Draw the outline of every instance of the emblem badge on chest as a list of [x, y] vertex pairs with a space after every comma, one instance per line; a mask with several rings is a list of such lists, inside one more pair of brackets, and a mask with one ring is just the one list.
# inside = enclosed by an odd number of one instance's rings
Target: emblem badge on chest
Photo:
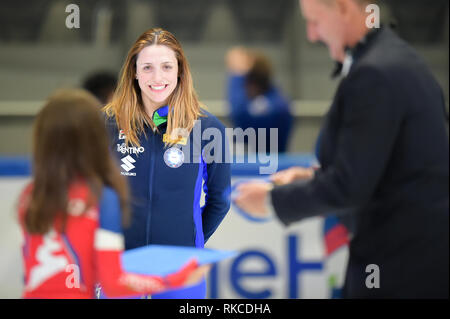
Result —
[[180, 149], [175, 147], [170, 147], [172, 148], [167, 149], [164, 154], [164, 160], [167, 166], [168, 166], [172, 168], [177, 168], [179, 167], [183, 164], [184, 160], [184, 154]]

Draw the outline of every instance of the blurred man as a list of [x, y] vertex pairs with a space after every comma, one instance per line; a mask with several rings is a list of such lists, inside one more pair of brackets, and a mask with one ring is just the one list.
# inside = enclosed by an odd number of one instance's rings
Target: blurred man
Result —
[[[240, 185], [240, 195], [235, 201], [238, 206], [254, 215], [264, 216], [272, 210], [285, 225], [313, 216], [339, 211], [351, 222], [353, 235], [350, 244], [350, 253], [343, 296], [347, 298], [448, 298], [449, 246], [449, 178], [448, 174], [449, 144], [445, 120], [445, 105], [441, 89], [420, 56], [388, 28], [370, 29], [366, 26], [367, 14], [365, 10], [369, 2], [362, 0], [300, 0], [302, 13], [306, 20], [308, 39], [312, 42], [322, 41], [326, 44], [333, 59], [337, 61], [342, 79], [324, 123], [319, 144], [319, 159], [321, 167], [309, 182], [297, 181], [272, 188], [272, 184], [257, 182]], [[295, 176], [282, 176], [285, 181], [296, 180]]]

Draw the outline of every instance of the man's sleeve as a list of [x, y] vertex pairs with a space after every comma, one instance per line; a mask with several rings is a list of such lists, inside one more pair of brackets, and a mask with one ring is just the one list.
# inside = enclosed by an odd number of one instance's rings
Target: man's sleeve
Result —
[[402, 111], [393, 99], [392, 88], [384, 77], [373, 68], [365, 67], [355, 71], [342, 87], [343, 94], [337, 95], [340, 115], [340, 120], [337, 139], [336, 152], [333, 162], [324, 169], [317, 172], [314, 179], [307, 183], [298, 182], [274, 188], [271, 193], [271, 201], [280, 220], [286, 225], [304, 218], [318, 215], [332, 211], [336, 212], [348, 208], [359, 206], [369, 201], [383, 175], [391, 154], [399, 130]]

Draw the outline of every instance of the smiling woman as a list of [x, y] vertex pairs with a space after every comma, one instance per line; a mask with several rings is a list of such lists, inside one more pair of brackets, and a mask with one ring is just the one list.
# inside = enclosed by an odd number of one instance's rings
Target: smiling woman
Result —
[[178, 68], [177, 59], [173, 50], [165, 46], [154, 44], [143, 49], [138, 55], [136, 66], [136, 76], [141, 90], [144, 107], [147, 114], [151, 114], [161, 106], [167, 103], [168, 98], [176, 88], [178, 76]]
[[120, 80], [112, 101], [105, 108], [107, 115], [114, 116], [118, 127], [128, 132], [125, 143], [139, 145], [138, 134], [143, 132], [145, 124], [155, 131], [156, 127], [153, 120], [154, 111], [166, 105], [170, 114], [167, 118], [167, 132], [170, 136], [176, 128], [191, 131], [195, 120], [201, 116], [201, 104], [194, 89], [192, 78], [188, 63], [181, 46], [177, 39], [170, 32], [158, 28], [145, 31], [138, 39], [129, 51], [121, 73]]
[[[131, 48], [125, 61], [117, 88], [111, 103], [105, 106], [106, 124], [110, 134], [113, 152], [121, 163], [122, 175], [128, 176], [131, 189], [132, 222], [129, 228], [125, 230], [125, 248], [129, 249], [152, 244], [202, 247], [217, 228], [230, 208], [230, 164], [224, 157], [211, 161], [208, 157], [208, 146], [217, 142], [218, 148], [214, 158], [219, 154], [229, 154], [224, 150], [227, 146], [225, 128], [216, 117], [203, 109], [195, 91], [188, 63], [180, 44], [170, 32], [160, 29], [150, 29], [142, 34]], [[205, 281], [191, 288], [153, 296], [151, 298], [204, 298], [206, 293]], [[194, 141], [195, 132], [202, 134], [209, 129], [220, 130], [220, 139]], [[205, 194], [205, 204], [201, 207], [202, 189]]]

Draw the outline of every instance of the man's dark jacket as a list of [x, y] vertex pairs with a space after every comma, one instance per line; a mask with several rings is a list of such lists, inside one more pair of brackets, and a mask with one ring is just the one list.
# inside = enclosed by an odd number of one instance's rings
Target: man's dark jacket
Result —
[[[445, 103], [441, 89], [426, 65], [410, 46], [400, 39], [389, 28], [383, 28], [371, 34], [353, 50], [353, 63], [347, 76], [342, 79], [324, 123], [319, 146], [319, 160], [322, 167], [308, 184], [296, 183], [274, 188], [271, 193], [271, 200], [278, 217], [286, 225], [307, 217], [336, 212], [351, 222], [353, 234], [350, 244], [350, 254], [344, 289], [344, 298], [419, 298], [448, 297], [449, 265], [449, 142], [446, 124]], [[376, 276], [379, 280], [379, 288], [373, 287], [377, 283]]]

